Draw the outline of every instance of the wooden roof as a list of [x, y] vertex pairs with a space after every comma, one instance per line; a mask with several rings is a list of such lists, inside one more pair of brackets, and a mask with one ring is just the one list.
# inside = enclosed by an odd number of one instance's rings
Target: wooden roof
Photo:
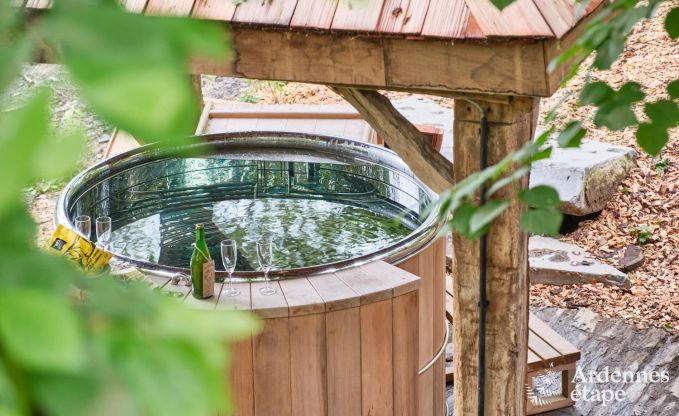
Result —
[[[230, 0], [118, 0], [130, 12], [157, 15], [170, 15], [228, 22], [235, 25], [246, 25], [260, 27], [275, 27], [285, 29], [398, 35], [412, 37], [450, 39], [484, 39], [496, 37], [517, 38], [561, 38], [577, 24], [599, 6], [604, 0], [591, 0], [583, 10], [575, 0], [516, 0], [501, 12], [488, 0], [248, 0], [241, 2]], [[26, 7], [39, 9], [49, 7], [51, 0], [26, 0]]]
[[120, 0], [129, 11], [158, 15], [192, 16], [196, 18], [229, 22], [235, 25], [247, 25], [259, 27], [275, 27], [285, 29], [398, 35], [412, 37], [455, 39], [481, 39], [494, 37], [521, 38], [560, 38], [575, 26], [578, 21], [593, 11], [604, 0], [592, 0], [585, 9], [580, 11], [576, 0], [517, 0], [501, 12], [487, 0], [250, 0], [237, 4], [232, 0]]
[[[236, 52], [234, 61], [209, 62], [197, 60], [192, 63], [191, 71], [197, 73], [314, 83], [375, 89], [399, 90], [449, 96], [461, 93], [475, 93], [501, 95], [550, 96], [558, 87], [569, 70], [564, 64], [553, 72], [547, 71], [549, 61], [560, 54], [575, 41], [593, 15], [605, 5], [604, 0], [591, 0], [582, 12], [574, 0], [517, 0], [501, 12], [488, 0], [248, 0], [236, 5], [233, 0], [118, 0], [130, 12], [152, 15], [181, 16], [231, 23], [232, 45]], [[44, 9], [50, 6], [51, 0], [24, 0], [28, 9]]]

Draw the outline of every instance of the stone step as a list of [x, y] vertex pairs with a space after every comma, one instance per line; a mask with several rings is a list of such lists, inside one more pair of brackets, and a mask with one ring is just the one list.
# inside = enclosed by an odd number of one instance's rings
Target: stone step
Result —
[[531, 236], [529, 240], [529, 275], [531, 283], [539, 283], [557, 285], [600, 283], [617, 286], [628, 289], [632, 286], [628, 276], [614, 267], [595, 260], [591, 254], [576, 245], [562, 242], [553, 238], [537, 236]]
[[[574, 244], [566, 243], [549, 237], [533, 236], [529, 238], [529, 278], [531, 283], [535, 283], [555, 285], [562, 285], [600, 283], [617, 286], [626, 289], [631, 288], [631, 282], [626, 274], [611, 266], [598, 261], [588, 252]], [[447, 252], [447, 264], [449, 270], [452, 266], [452, 243], [448, 237]]]

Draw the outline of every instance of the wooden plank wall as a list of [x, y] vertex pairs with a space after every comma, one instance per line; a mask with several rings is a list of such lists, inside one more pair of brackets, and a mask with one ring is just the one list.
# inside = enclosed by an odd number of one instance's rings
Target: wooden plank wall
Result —
[[[258, 292], [264, 283], [238, 283], [241, 294], [234, 298], [221, 297], [222, 282], [215, 285], [215, 297], [205, 300], [197, 300], [190, 295], [187, 287], [169, 285], [165, 277], [155, 276], [148, 278], [164, 290], [177, 291], [191, 307], [228, 311], [233, 309], [254, 310], [264, 321], [263, 331], [250, 339], [233, 345], [233, 365], [226, 375], [231, 380], [235, 408], [233, 413], [222, 410], [218, 415], [253, 416], [437, 416], [443, 412], [444, 385], [436, 382], [436, 366], [423, 377], [431, 385], [423, 386], [417, 374], [421, 362], [429, 360], [441, 339], [428, 339], [425, 353], [420, 353], [421, 338], [421, 317], [426, 320], [426, 336], [443, 338], [442, 331], [434, 327], [444, 316], [435, 317], [432, 299], [426, 299], [420, 291], [421, 283], [428, 282], [427, 297], [437, 285], [435, 262], [440, 260], [443, 272], [445, 249], [442, 239], [405, 263], [411, 266], [398, 268], [381, 261], [331, 274], [305, 277], [272, 283], [278, 292], [272, 296], [263, 296]], [[419, 273], [430, 273], [427, 277], [419, 278], [404, 270], [412, 267]], [[424, 314], [418, 313], [422, 304], [427, 308]], [[426, 404], [418, 403], [424, 396]]]

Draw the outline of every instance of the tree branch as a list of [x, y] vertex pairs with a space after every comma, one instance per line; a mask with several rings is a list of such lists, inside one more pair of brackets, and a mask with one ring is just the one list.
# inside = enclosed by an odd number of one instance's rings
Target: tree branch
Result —
[[411, 123], [397, 111], [386, 97], [375, 91], [358, 89], [349, 87], [331, 86], [330, 88], [349, 102], [378, 133], [385, 141], [404, 161], [408, 165], [415, 175], [434, 191], [440, 193], [454, 185], [453, 164], [449, 161], [434, 148], [427, 136], [422, 133]]

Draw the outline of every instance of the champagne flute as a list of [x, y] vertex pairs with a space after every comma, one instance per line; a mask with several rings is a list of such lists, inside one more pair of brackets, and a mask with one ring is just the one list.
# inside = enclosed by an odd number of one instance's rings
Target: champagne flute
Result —
[[87, 215], [80, 215], [75, 218], [75, 229], [77, 233], [89, 240], [91, 235], [91, 218]]
[[260, 288], [260, 292], [264, 295], [272, 295], [277, 293], [276, 288], [271, 287], [270, 282], [268, 277], [268, 273], [272, 266], [273, 260], [273, 245], [271, 237], [265, 237], [259, 239], [256, 244], [258, 261], [261, 267], [264, 271], [264, 278], [266, 283], [265, 287]]
[[106, 216], [96, 218], [95, 223], [95, 227], [97, 238], [97, 243], [100, 244], [103, 249], [107, 249], [109, 242], [110, 242], [112, 229], [111, 226], [112, 222], [111, 217]]
[[220, 242], [221, 248], [221, 254], [224, 267], [228, 274], [228, 280], [229, 284], [227, 288], [222, 291], [223, 294], [227, 296], [232, 297], [239, 295], [240, 291], [233, 287], [232, 278], [232, 274], [235, 270], [237, 258], [237, 243], [233, 240], [224, 240]]

